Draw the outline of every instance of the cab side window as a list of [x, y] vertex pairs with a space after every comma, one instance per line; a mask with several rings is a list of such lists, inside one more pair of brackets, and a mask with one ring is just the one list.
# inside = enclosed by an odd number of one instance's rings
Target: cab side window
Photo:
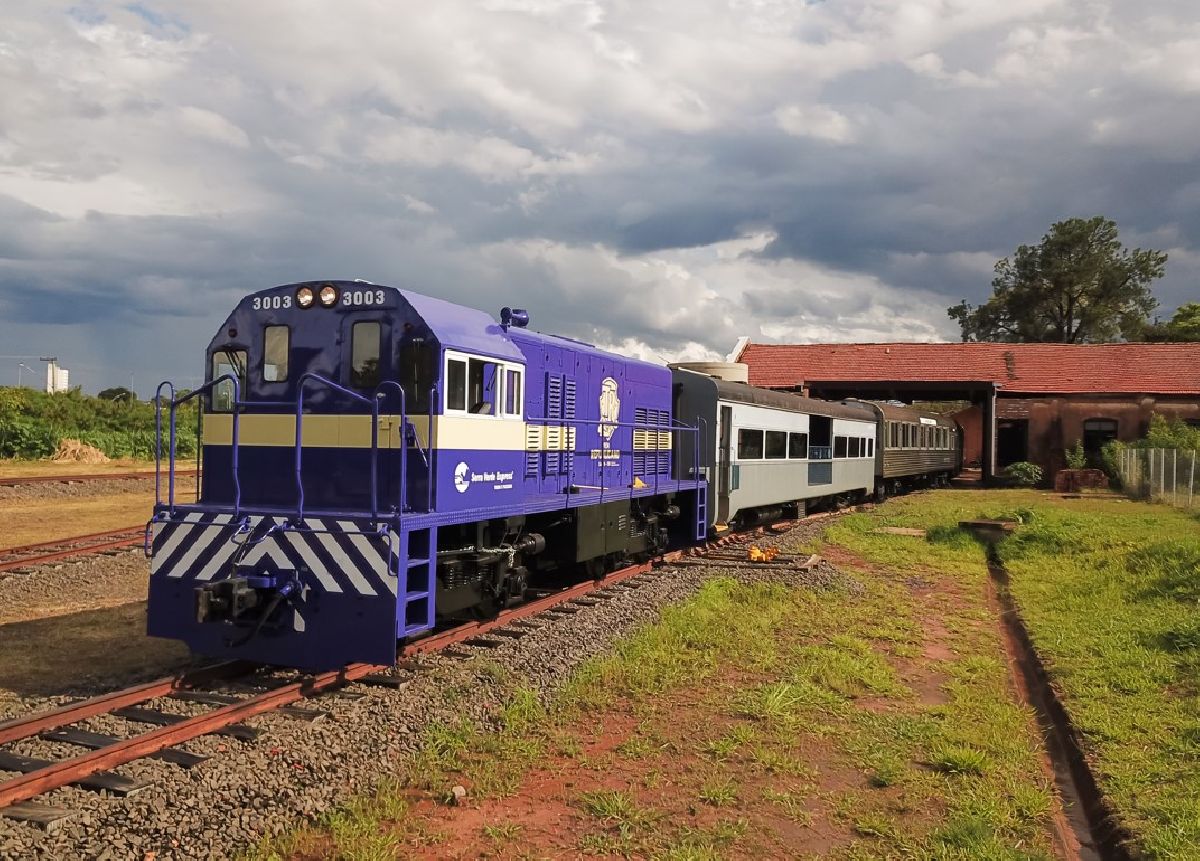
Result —
[[466, 361], [451, 359], [447, 363], [446, 386], [446, 410], [466, 411], [467, 378]]
[[473, 358], [469, 360], [468, 393], [469, 410], [472, 414], [489, 415], [498, 415], [500, 374], [498, 363]]

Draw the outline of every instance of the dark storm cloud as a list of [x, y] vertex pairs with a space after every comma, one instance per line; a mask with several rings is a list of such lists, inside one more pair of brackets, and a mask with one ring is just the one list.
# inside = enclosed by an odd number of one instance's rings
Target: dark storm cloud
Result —
[[721, 354], [742, 334], [761, 340], [870, 340], [955, 337], [945, 306], [987, 296], [994, 261], [1064, 217], [1104, 214], [1117, 219], [1128, 242], [1171, 251], [1168, 276], [1157, 289], [1165, 311], [1193, 297], [1200, 272], [1200, 29], [1183, 0], [1156, 0], [1133, 11], [1116, 2], [939, 0], [821, 4], [561, 4], [532, 0], [437, 4], [415, 17], [398, 8], [345, 6], [295, 17], [284, 4], [193, 4], [185, 14], [162, 4], [89, 3], [66, 12], [29, 1], [10, 12], [0, 51], [0, 337], [5, 355], [57, 350], [97, 384], [120, 381], [131, 368], [158, 376], [198, 373], [200, 351], [238, 296], [269, 285], [322, 277], [363, 277], [494, 311], [502, 304], [529, 305], [537, 327], [637, 351], [690, 356]]

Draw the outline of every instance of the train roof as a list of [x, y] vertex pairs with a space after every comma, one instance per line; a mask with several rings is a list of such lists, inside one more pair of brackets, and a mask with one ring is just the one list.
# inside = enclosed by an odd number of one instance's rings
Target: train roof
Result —
[[526, 357], [511, 339], [506, 329], [501, 326], [489, 315], [482, 311], [425, 295], [401, 289], [399, 293], [423, 320], [443, 347], [523, 363]]
[[723, 400], [788, 410], [807, 414], [855, 420], [876, 421], [876, 414], [868, 405], [856, 402], [844, 403], [804, 397], [790, 393], [755, 387], [745, 383], [731, 382], [710, 377], [716, 386], [718, 398]]
[[941, 414], [884, 402], [870, 401], [862, 401], [881, 412], [885, 419], [892, 421], [916, 423], [920, 423], [922, 419], [934, 421], [937, 425], [953, 428], [957, 427], [957, 423], [953, 419]]

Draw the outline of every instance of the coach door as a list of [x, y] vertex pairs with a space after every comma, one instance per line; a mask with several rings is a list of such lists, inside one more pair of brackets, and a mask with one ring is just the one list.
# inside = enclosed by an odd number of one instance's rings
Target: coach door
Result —
[[732, 441], [732, 408], [728, 406], [721, 406], [719, 418], [719, 435], [717, 481], [718, 498], [717, 515], [717, 523], [723, 524], [728, 522], [732, 479], [731, 445]]

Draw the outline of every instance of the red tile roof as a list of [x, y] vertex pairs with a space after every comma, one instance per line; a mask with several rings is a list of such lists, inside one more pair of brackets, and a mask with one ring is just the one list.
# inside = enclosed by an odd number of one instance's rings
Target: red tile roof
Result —
[[736, 359], [749, 365], [749, 383], [765, 387], [788, 388], [815, 382], [996, 382], [1003, 392], [1028, 394], [1045, 393], [1101, 393], [1200, 394], [1200, 343], [1083, 345], [983, 343], [747, 344]]

